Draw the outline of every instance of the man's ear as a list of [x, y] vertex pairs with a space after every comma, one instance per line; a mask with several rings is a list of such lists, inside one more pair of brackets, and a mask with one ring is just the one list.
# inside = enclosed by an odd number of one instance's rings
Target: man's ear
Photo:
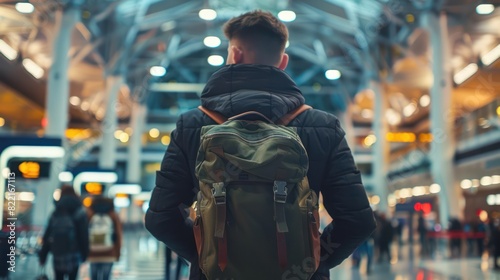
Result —
[[232, 45], [231, 48], [231, 53], [232, 57], [231, 57], [233, 65], [234, 64], [239, 64], [243, 62], [243, 51], [239, 48], [234, 45]]
[[281, 61], [278, 67], [279, 69], [284, 70], [286, 69], [284, 68], [286, 68], [288, 64], [289, 58], [288, 54], [284, 53], [282, 56]]

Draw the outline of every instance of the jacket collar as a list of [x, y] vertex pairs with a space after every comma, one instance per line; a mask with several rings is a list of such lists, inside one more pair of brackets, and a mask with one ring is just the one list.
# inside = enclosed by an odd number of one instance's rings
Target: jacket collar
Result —
[[206, 108], [220, 113], [227, 117], [233, 116], [248, 111], [258, 111], [274, 121], [301, 105], [305, 102], [304, 97], [294, 82], [284, 71], [272, 66], [262, 65], [236, 64], [225, 66], [213, 74], [207, 83], [201, 95], [201, 104]]

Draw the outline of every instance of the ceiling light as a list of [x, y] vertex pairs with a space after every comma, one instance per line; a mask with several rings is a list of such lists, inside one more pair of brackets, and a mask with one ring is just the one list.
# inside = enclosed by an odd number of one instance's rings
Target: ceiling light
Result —
[[33, 12], [34, 11], [34, 7], [31, 3], [27, 3], [25, 2], [23, 3], [17, 3], [15, 6], [15, 7], [18, 12], [28, 14]]
[[500, 184], [500, 175], [493, 175], [492, 178], [492, 184]]
[[495, 11], [495, 6], [492, 4], [481, 4], [476, 7], [476, 12], [481, 15], [487, 15], [493, 13], [494, 9]]
[[330, 80], [336, 80], [340, 79], [341, 75], [341, 72], [338, 70], [330, 69], [332, 70], [327, 70], [325, 73], [325, 77]]
[[480, 183], [480, 184], [484, 186], [488, 186], [492, 184], [493, 180], [492, 181], [492, 177], [488, 176], [485, 176], [481, 178]]
[[462, 189], [468, 189], [472, 187], [472, 181], [467, 179], [465, 179], [461, 181], [460, 185]]
[[462, 84], [464, 82], [475, 74], [478, 70], [478, 65], [474, 63], [471, 63], [463, 69], [454, 75], [454, 82], [458, 85]]
[[492, 64], [494, 62], [499, 58], [500, 58], [500, 44], [497, 46], [481, 58], [483, 65], [488, 66]]
[[366, 119], [370, 119], [373, 118], [373, 111], [369, 109], [363, 109], [361, 112], [361, 116]]
[[204, 40], [204, 45], [211, 48], [215, 48], [220, 46], [221, 44], [221, 39], [215, 36], [207, 36]]
[[33, 76], [38, 79], [40, 79], [44, 74], [44, 70], [40, 66], [30, 59], [29, 58], [25, 58], [22, 62], [23, 65], [26, 70]]
[[400, 114], [393, 109], [391, 108], [389, 108], [386, 112], [386, 114], [385, 115], [389, 124], [395, 126], [393, 125], [398, 125], [400, 124], [402, 119]]
[[153, 129], [150, 129], [149, 133], [150, 137], [155, 138], [159, 137], [160, 133], [159, 129], [155, 128], [151, 128]]
[[85, 100], [86, 101], [83, 101], [81, 105], [81, 109], [84, 111], [88, 111], [90, 108], [90, 102]]
[[296, 19], [296, 15], [295, 12], [288, 10], [284, 10], [278, 13], [278, 18], [282, 21], [287, 22], [291, 22], [295, 20]]
[[426, 107], [430, 105], [431, 101], [431, 99], [429, 95], [427, 94], [425, 94], [421, 96], [419, 102], [422, 107]]
[[376, 136], [372, 134], [365, 137], [365, 138], [363, 142], [363, 143], [365, 146], [366, 147], [371, 147], [376, 141]]
[[439, 184], [433, 183], [435, 184], [430, 185], [429, 189], [430, 193], [434, 193], [432, 194], [438, 193], [440, 192], [441, 188]]
[[165, 75], [166, 74], [166, 70], [165, 67], [161, 66], [154, 66], [150, 68], [150, 74], [153, 76], [157, 77], [161, 77]]
[[0, 127], [3, 127], [5, 124], [5, 119], [1, 117], [0, 118]]
[[494, 194], [491, 194], [487, 196], [487, 204], [490, 206], [495, 205], [496, 201], [496, 198]]
[[219, 66], [223, 64], [224, 64], [224, 58], [222, 56], [218, 55], [210, 55], [207, 60], [210, 65], [215, 66]]
[[426, 192], [425, 187], [426, 186], [417, 186], [412, 189], [412, 195], [415, 196], [420, 196], [425, 195]]
[[403, 114], [405, 117], [409, 117], [413, 115], [416, 112], [417, 108], [416, 104], [412, 102], [405, 106], [403, 110]]
[[478, 179], [473, 179], [472, 181], [471, 179], [472, 185], [472, 187], [479, 187], [480, 185], [480, 180]]
[[376, 195], [375, 195], [371, 197], [370, 201], [372, 205], [378, 205], [380, 202], [380, 197]]
[[69, 99], [70, 104], [74, 106], [78, 106], [79, 105], [81, 100], [80, 99], [78, 96], [71, 96]]
[[169, 135], [166, 135], [161, 138], [161, 143], [166, 146], [170, 144], [171, 139]]
[[210, 21], [216, 19], [217, 17], [217, 12], [215, 10], [211, 9], [203, 9], [199, 11], [199, 17], [204, 20]]
[[72, 181], [74, 177], [72, 173], [68, 171], [63, 171], [65, 172], [60, 172], [58, 176], [60, 182], [70, 182]]
[[116, 130], [114, 133], [114, 137], [118, 140], [119, 140], [122, 133], [125, 133], [121, 130]]
[[124, 134], [123, 132], [120, 136], [120, 139], [119, 140], [123, 143], [125, 143], [129, 141], [129, 136], [128, 134], [124, 132]]
[[6, 58], [10, 60], [14, 60], [17, 56], [18, 52], [4, 41], [0, 39], [0, 51]]

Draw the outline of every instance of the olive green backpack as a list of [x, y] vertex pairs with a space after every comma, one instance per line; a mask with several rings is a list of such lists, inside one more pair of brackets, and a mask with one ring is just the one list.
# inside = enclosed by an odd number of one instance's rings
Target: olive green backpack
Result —
[[[319, 232], [318, 201], [316, 193], [310, 189], [306, 175], [308, 170], [308, 156], [295, 129], [284, 126], [298, 115], [311, 107], [304, 105], [287, 115], [275, 124], [264, 116], [256, 112], [249, 112], [233, 117], [228, 120], [218, 113], [199, 107], [203, 112], [220, 124], [201, 127], [201, 140], [195, 170], [199, 183], [200, 189], [195, 209], [196, 213], [194, 232], [199, 258], [199, 266], [209, 280], [267, 280], [290, 279], [309, 279], [318, 267], [320, 250]], [[251, 114], [259, 115], [264, 121], [249, 121], [240, 119]]]

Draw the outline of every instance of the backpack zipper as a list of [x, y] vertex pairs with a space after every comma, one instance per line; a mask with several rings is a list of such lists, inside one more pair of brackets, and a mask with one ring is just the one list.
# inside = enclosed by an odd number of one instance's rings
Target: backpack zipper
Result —
[[271, 138], [281, 138], [295, 140], [305, 151], [305, 148], [300, 140], [299, 140], [294, 137], [285, 135], [277, 134], [271, 134], [261, 139], [257, 140], [249, 140], [243, 137], [239, 134], [231, 132], [214, 132], [216, 133], [212, 133], [204, 135], [203, 138], [207, 139], [211, 139], [215, 137], [216, 136], [234, 136], [249, 144], [256, 144], [261, 143]]

